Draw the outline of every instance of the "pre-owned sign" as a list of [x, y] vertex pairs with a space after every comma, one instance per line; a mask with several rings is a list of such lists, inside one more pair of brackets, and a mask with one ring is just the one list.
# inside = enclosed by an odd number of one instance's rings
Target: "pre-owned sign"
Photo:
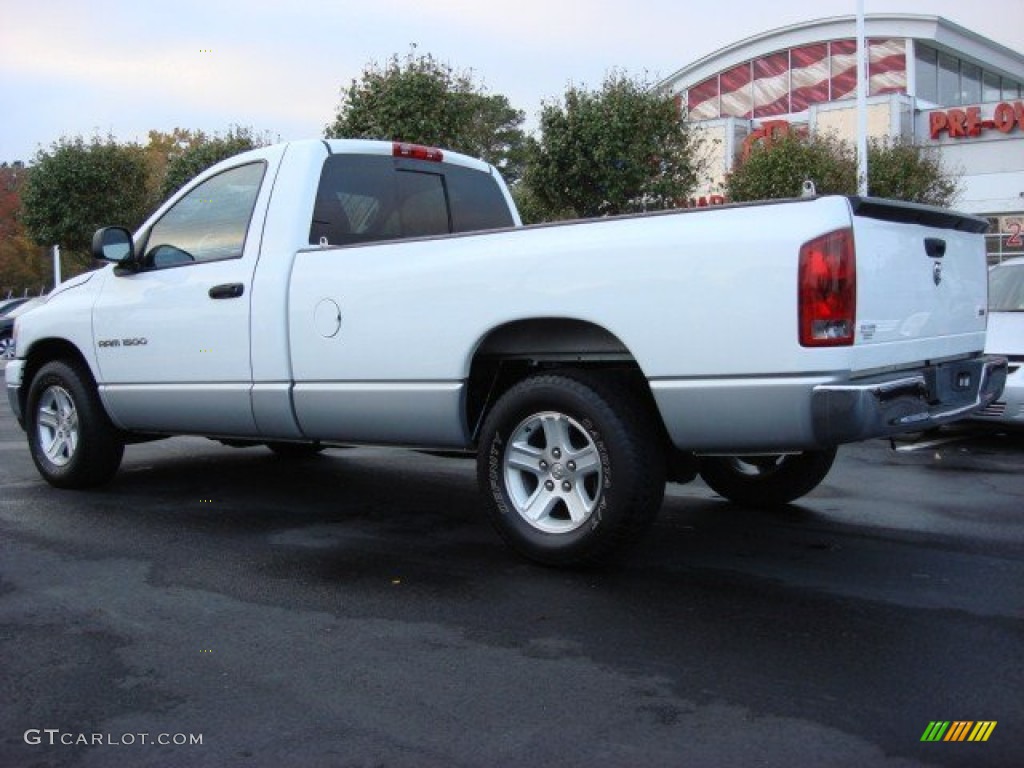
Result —
[[937, 139], [944, 134], [952, 138], [970, 138], [980, 136], [985, 130], [997, 130], [1003, 133], [1009, 133], [1016, 128], [1024, 131], [1024, 102], [1018, 101], [1012, 103], [1002, 102], [996, 105], [990, 117], [982, 118], [981, 105], [929, 112], [929, 130], [932, 139]]

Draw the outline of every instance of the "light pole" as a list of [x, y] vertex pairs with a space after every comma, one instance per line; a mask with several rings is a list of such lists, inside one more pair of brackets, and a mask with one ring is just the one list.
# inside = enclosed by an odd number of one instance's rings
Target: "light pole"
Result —
[[60, 249], [59, 245], [54, 245], [52, 249], [53, 255], [54, 289], [60, 284], [61, 280]]
[[856, 30], [857, 44], [857, 161], [858, 187], [858, 194], [865, 197], [868, 193], [867, 130], [867, 122], [866, 103], [869, 77], [867, 55], [865, 40], [864, 0], [857, 0]]

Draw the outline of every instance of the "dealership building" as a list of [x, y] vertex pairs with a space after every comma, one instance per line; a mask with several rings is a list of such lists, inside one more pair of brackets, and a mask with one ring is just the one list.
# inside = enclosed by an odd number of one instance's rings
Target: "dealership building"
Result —
[[[879, 14], [864, 18], [868, 67], [867, 130], [869, 137], [911, 140], [934, 149], [946, 171], [960, 176], [960, 194], [955, 207], [989, 219], [988, 250], [990, 261], [1024, 255], [1024, 55], [938, 16]], [[854, 144], [858, 125], [856, 19], [852, 15], [805, 22], [747, 38], [702, 58], [666, 78], [661, 85], [676, 94], [689, 119], [699, 124], [710, 142], [711, 177], [697, 193], [698, 204], [723, 202], [723, 178], [757, 142], [770, 142], [790, 131], [830, 132]]]

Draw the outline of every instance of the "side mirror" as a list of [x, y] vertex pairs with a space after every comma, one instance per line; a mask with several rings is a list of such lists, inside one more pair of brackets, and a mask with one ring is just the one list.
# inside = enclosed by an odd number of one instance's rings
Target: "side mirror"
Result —
[[131, 263], [135, 257], [134, 248], [131, 233], [122, 227], [106, 227], [97, 230], [93, 237], [91, 250], [94, 258], [119, 264]]

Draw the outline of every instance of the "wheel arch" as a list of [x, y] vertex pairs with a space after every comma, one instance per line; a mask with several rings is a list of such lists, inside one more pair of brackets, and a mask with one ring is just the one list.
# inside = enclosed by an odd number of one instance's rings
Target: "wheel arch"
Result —
[[64, 360], [81, 368], [95, 384], [95, 375], [86, 357], [76, 345], [65, 339], [53, 337], [39, 340], [33, 343], [26, 356], [22, 382], [18, 395], [22, 413], [26, 413], [28, 393], [31, 383], [39, 369], [48, 363], [55, 360]]
[[[512, 321], [493, 328], [480, 338], [469, 364], [465, 405], [466, 422], [474, 439], [478, 436], [483, 419], [491, 406], [508, 389], [531, 374], [544, 369], [578, 369], [601, 370], [627, 381], [641, 392], [643, 398], [655, 407], [649, 385], [638, 362], [623, 341], [606, 328], [588, 321], [566, 317], [536, 317]], [[660, 423], [660, 414], [654, 409]]]

